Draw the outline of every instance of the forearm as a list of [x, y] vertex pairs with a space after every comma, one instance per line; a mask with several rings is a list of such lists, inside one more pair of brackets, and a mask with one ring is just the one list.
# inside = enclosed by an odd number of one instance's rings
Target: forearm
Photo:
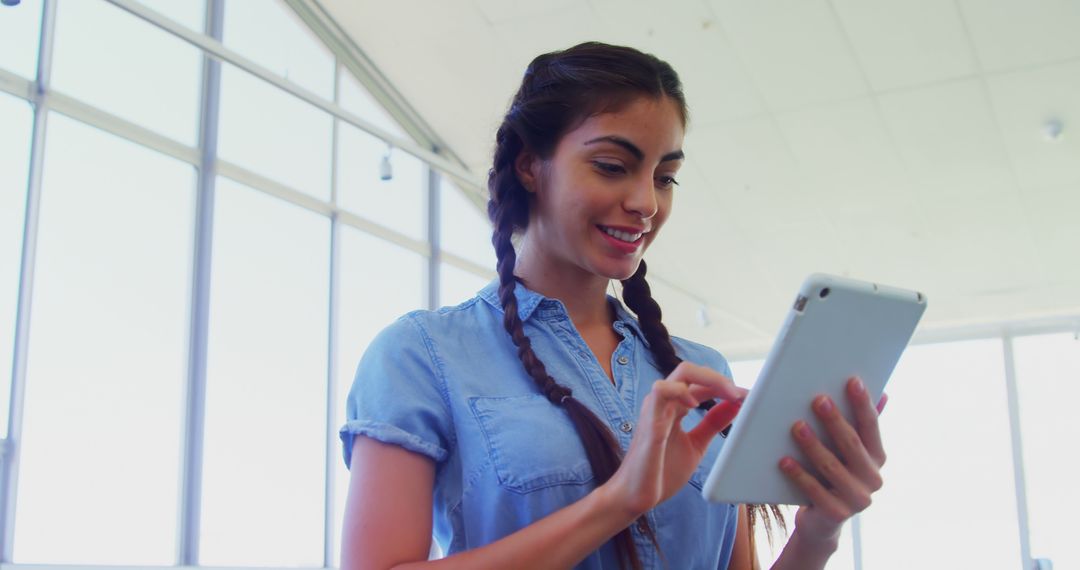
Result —
[[570, 568], [599, 548], [613, 536], [631, 524], [636, 519], [633, 515], [615, 506], [606, 487], [601, 486], [582, 499], [547, 516], [506, 537], [484, 546], [466, 551], [439, 560], [396, 565], [393, 570], [479, 568]]
[[824, 569], [828, 560], [838, 547], [837, 539], [826, 543], [804, 541], [797, 529], [785, 546], [780, 556], [772, 566], [772, 570], [809, 570]]

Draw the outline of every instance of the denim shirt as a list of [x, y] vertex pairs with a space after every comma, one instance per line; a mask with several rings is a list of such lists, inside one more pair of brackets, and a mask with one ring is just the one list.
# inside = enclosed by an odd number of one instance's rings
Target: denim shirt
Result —
[[[340, 430], [345, 463], [349, 466], [354, 436], [359, 434], [430, 457], [437, 464], [433, 496], [433, 535], [448, 555], [486, 545], [586, 496], [596, 487], [583, 446], [566, 412], [541, 395], [518, 358], [516, 349], [503, 325], [496, 280], [471, 299], [455, 307], [409, 313], [380, 332], [361, 359], [346, 405], [347, 422]], [[520, 318], [534, 350], [553, 378], [607, 423], [625, 453], [633, 434], [643, 399], [662, 374], [656, 368], [639, 324], [615, 298], [608, 297], [617, 312], [614, 327], [621, 339], [611, 359], [614, 385], [570, 320], [563, 304], [517, 284], [515, 292]], [[660, 552], [633, 525], [632, 530], [644, 568], [727, 568], [736, 532], [738, 510], [733, 505], [707, 503], [700, 490], [724, 440], [717, 435], [686, 487], [646, 514], [657, 536]], [[714, 349], [673, 337], [678, 356], [730, 376], [726, 360]], [[613, 545], [610, 541], [581, 561], [577, 568], [595, 570], [620, 568]], [[683, 429], [691, 429], [703, 417], [701, 410], [692, 410], [683, 421]]]

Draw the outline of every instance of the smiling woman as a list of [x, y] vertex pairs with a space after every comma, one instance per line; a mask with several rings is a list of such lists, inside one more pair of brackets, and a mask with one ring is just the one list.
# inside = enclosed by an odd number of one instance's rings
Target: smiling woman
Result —
[[[371, 344], [360, 363], [347, 402], [347, 421], [341, 430], [344, 458], [352, 473], [343, 529], [342, 568], [402, 568], [426, 565], [431, 530], [449, 556], [434, 564], [455, 568], [752, 568], [749, 513], [765, 509], [705, 502], [700, 493], [703, 476], [724, 442], [715, 436], [730, 424], [747, 392], [733, 384], [726, 360], [716, 350], [669, 335], [648, 286], [643, 256], [670, 216], [688, 114], [680, 80], [668, 64], [631, 48], [589, 43], [535, 58], [498, 131], [488, 187], [498, 278], [469, 300], [455, 307], [410, 313], [383, 331]], [[810, 508], [799, 512], [800, 525], [775, 568], [823, 568], [845, 517]], [[606, 293], [612, 279], [622, 281], [624, 304]]]

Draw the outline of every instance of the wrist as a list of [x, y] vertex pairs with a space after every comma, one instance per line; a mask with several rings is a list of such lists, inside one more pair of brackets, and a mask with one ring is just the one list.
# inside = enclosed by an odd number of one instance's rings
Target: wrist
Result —
[[799, 559], [816, 560], [826, 561], [838, 549], [839, 543], [839, 533], [823, 536], [818, 535], [812, 536], [806, 532], [801, 532], [797, 526], [787, 546], [795, 549], [799, 554]]
[[648, 510], [636, 508], [630, 501], [625, 500], [626, 493], [621, 492], [617, 482], [613, 478], [598, 487], [590, 494], [596, 509], [612, 517], [617, 521], [624, 523], [620, 528], [624, 528], [632, 523]]

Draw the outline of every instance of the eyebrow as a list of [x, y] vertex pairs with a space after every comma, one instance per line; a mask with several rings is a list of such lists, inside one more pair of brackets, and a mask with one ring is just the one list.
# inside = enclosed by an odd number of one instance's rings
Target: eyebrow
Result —
[[[607, 142], [615, 144], [622, 147], [632, 154], [639, 161], [644, 158], [644, 154], [642, 150], [625, 138], [613, 135], [608, 135], [589, 140], [583, 144], [588, 145], [603, 142]], [[684, 159], [686, 154], [681, 150], [677, 150], [664, 155], [659, 162], [662, 162]]]

